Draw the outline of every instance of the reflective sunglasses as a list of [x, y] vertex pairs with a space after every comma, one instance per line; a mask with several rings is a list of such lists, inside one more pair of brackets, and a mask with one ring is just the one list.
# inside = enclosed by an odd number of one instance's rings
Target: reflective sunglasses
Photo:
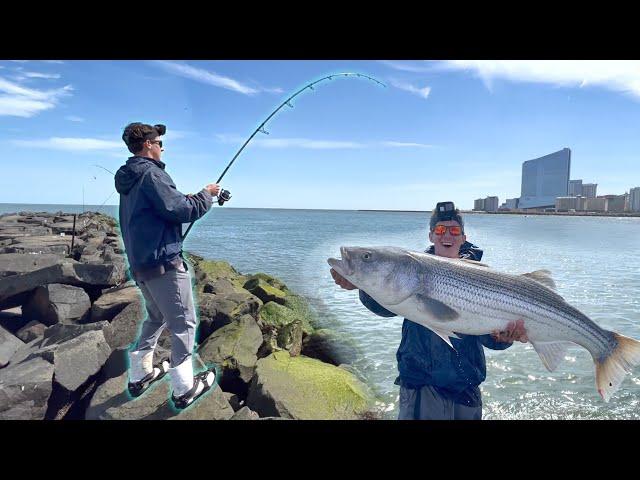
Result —
[[450, 234], [453, 236], [458, 236], [462, 234], [462, 228], [459, 226], [450, 226], [438, 225], [434, 227], [433, 233], [437, 235], [444, 235], [448, 228]]

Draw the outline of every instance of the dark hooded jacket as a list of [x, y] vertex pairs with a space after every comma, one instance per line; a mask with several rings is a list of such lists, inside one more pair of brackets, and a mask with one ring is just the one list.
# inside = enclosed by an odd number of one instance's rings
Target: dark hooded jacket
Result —
[[[396, 355], [399, 373], [395, 383], [408, 388], [419, 388], [425, 385], [433, 386], [441, 395], [463, 405], [476, 407], [482, 405], [479, 385], [486, 379], [486, 365], [483, 346], [497, 350], [507, 349], [512, 343], [497, 342], [489, 335], [476, 336], [459, 334], [460, 339], [450, 338], [455, 351], [432, 331], [417, 323], [405, 318], [402, 329], [402, 339]], [[391, 317], [396, 315], [380, 305], [364, 291], [360, 290], [360, 299], [364, 306], [377, 315]], [[460, 257], [480, 261], [483, 251], [469, 242], [465, 242], [460, 249]], [[432, 245], [425, 253], [434, 254], [434, 249]]]
[[134, 273], [163, 264], [169, 263], [182, 253], [182, 224], [193, 222], [206, 214], [212, 205], [212, 195], [205, 189], [194, 195], [185, 195], [179, 192], [171, 178], [165, 170], [165, 163], [144, 157], [132, 156], [115, 174], [115, 187], [120, 195], [119, 218], [121, 231], [130, 267]]

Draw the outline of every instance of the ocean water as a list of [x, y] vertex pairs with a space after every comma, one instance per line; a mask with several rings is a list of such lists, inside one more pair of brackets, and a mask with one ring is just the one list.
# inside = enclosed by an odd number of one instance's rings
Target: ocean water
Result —
[[[356, 292], [341, 290], [332, 280], [326, 258], [339, 256], [340, 245], [392, 245], [422, 251], [428, 246], [426, 213], [243, 209], [215, 206], [209, 214], [195, 225], [186, 242], [186, 250], [210, 258], [227, 260], [243, 273], [262, 271], [279, 277], [293, 290], [307, 297], [318, 311], [325, 327], [334, 329], [357, 345], [361, 355], [354, 366], [360, 376], [372, 386], [380, 398], [385, 418], [397, 417], [398, 387], [393, 384], [398, 372], [394, 354], [400, 341], [402, 318], [378, 318], [360, 305]], [[467, 238], [484, 250], [483, 261], [499, 271], [522, 273], [544, 268], [551, 271], [559, 294], [601, 326], [640, 340], [640, 218], [534, 216], [470, 214], [465, 217]], [[595, 370], [590, 354], [580, 346], [571, 347], [556, 372], [547, 372], [531, 345], [518, 343], [504, 351], [485, 350], [487, 361], [487, 378], [481, 387], [483, 394], [483, 419], [640, 419], [640, 366], [628, 377], [608, 404], [602, 401], [595, 388]], [[83, 206], [20, 205], [0, 204], [0, 213], [24, 210], [81, 212]], [[116, 207], [106, 205], [101, 211], [116, 215]]]

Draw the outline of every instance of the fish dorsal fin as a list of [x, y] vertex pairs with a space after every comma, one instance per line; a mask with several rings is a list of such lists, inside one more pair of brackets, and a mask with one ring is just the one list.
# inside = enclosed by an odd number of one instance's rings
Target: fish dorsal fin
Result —
[[547, 270], [537, 270], [532, 272], [523, 274], [521, 275], [530, 278], [555, 291], [556, 287], [555, 283], [551, 276], [551, 272]]
[[554, 371], [559, 364], [563, 359], [566, 353], [567, 348], [573, 343], [560, 341], [561, 342], [536, 342], [538, 343], [531, 342], [533, 347], [538, 354], [545, 367], [550, 371]]

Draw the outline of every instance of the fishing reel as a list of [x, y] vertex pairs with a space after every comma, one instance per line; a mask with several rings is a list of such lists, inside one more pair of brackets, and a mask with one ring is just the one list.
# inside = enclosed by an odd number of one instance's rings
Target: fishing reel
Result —
[[218, 205], [221, 206], [227, 201], [230, 200], [231, 196], [230, 192], [228, 190], [222, 189], [221, 189], [217, 196], [218, 200]]

